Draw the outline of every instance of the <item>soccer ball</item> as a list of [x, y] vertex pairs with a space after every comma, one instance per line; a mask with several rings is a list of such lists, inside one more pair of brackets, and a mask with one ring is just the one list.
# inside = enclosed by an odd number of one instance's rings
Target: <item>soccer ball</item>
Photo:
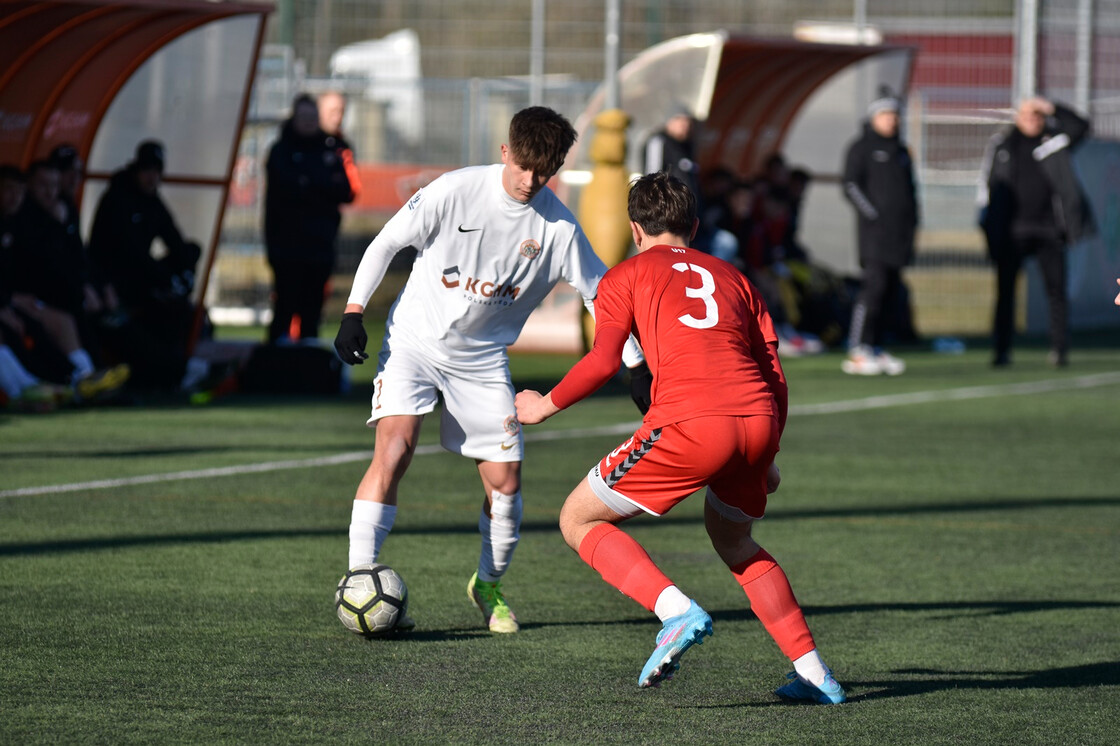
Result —
[[378, 636], [392, 631], [405, 615], [408, 604], [408, 594], [406, 585], [398, 573], [385, 564], [363, 564], [350, 569], [342, 578], [337, 587], [335, 598], [336, 613], [345, 627], [355, 633], [365, 637]]

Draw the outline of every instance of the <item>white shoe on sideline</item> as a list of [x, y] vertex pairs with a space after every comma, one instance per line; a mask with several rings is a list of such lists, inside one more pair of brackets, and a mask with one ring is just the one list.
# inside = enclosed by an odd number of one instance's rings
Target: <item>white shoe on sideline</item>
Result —
[[842, 372], [852, 375], [878, 375], [884, 372], [878, 357], [870, 347], [860, 345], [851, 349], [847, 358], [841, 363]]
[[888, 375], [893, 376], [902, 374], [906, 368], [905, 362], [884, 351], [880, 351], [876, 356], [876, 360], [882, 372]]

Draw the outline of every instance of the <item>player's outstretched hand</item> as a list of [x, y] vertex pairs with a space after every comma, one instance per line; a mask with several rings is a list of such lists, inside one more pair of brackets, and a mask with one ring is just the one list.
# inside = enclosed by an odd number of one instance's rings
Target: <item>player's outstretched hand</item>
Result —
[[652, 374], [647, 364], [643, 362], [629, 369], [631, 397], [640, 411], [644, 416], [648, 411], [651, 405]]
[[778, 489], [781, 479], [780, 471], [776, 464], [772, 462], [768, 468], [767, 479], [767, 494], [772, 494]]
[[365, 350], [368, 339], [362, 323], [362, 313], [351, 312], [343, 314], [339, 331], [334, 342], [335, 349], [341, 360], [348, 365], [361, 364], [369, 357]]
[[515, 406], [518, 421], [523, 425], [539, 424], [560, 410], [551, 403], [551, 399], [533, 390], [523, 390], [515, 395]]
[[[1120, 294], [1119, 292], [1114, 301], [1116, 305], [1120, 306]], [[1120, 278], [1117, 278], [1117, 284], [1120, 285]]]

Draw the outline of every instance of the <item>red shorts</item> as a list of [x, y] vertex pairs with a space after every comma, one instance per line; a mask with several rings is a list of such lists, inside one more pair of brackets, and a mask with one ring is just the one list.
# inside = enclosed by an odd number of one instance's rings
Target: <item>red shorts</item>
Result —
[[768, 469], [778, 450], [779, 432], [775, 416], [710, 416], [694, 418], [653, 430], [643, 426], [628, 440], [603, 458], [587, 475], [592, 489], [601, 500], [615, 511], [625, 515], [637, 514], [636, 508], [659, 517], [698, 489], [708, 486], [716, 508], [729, 517], [760, 518], [764, 515], [767, 499], [766, 481]]

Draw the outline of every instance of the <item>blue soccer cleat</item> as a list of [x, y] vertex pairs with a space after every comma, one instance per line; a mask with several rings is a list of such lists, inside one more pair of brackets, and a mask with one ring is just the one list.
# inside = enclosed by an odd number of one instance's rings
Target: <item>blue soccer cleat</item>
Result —
[[679, 658], [694, 644], [702, 644], [704, 637], [712, 634], [712, 618], [692, 600], [687, 611], [664, 622], [663, 626], [656, 639], [656, 647], [644, 667], [639, 680], [639, 688], [657, 687], [662, 681], [670, 679], [679, 668]]
[[839, 704], [846, 701], [846, 695], [843, 689], [830, 673], [825, 678], [823, 684], [819, 687], [799, 677], [794, 671], [786, 676], [791, 681], [775, 691], [776, 695], [783, 699], [795, 701], [806, 701], [818, 704]]

